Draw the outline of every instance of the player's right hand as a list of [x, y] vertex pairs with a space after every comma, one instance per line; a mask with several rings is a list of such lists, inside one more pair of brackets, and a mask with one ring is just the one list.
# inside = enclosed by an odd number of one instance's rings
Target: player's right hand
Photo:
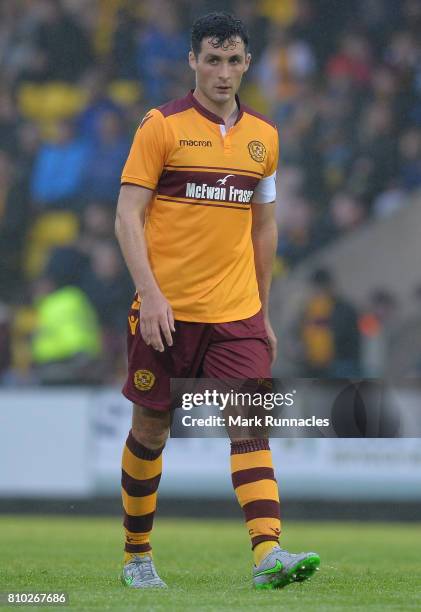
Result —
[[146, 295], [142, 295], [141, 303], [139, 313], [139, 326], [142, 337], [146, 344], [161, 352], [165, 351], [162, 334], [168, 346], [173, 346], [172, 332], [175, 332], [174, 319], [171, 306], [160, 291], [157, 291]]

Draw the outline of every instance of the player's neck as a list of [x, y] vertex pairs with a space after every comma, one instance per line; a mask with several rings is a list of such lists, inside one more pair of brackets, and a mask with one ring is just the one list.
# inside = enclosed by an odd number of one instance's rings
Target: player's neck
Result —
[[196, 87], [192, 94], [202, 106], [209, 111], [222, 118], [227, 128], [229, 128], [235, 121], [239, 111], [235, 97], [221, 104], [217, 104], [207, 97], [201, 90]]

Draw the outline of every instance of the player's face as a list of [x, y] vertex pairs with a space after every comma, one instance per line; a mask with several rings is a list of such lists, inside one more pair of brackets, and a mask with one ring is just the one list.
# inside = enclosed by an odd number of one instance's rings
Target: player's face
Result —
[[191, 51], [189, 55], [189, 64], [196, 73], [196, 85], [209, 99], [218, 104], [224, 104], [233, 99], [240, 86], [243, 74], [247, 71], [250, 63], [251, 55], [245, 51], [244, 43], [239, 36], [231, 42], [226, 42], [220, 47], [215, 48], [212, 44], [212, 39], [202, 39], [201, 50], [197, 58]]

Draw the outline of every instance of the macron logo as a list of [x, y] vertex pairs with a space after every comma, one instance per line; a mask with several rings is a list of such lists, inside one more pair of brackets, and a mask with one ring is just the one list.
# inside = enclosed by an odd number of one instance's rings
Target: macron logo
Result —
[[195, 147], [212, 147], [212, 142], [209, 140], [198, 140], [180, 139], [179, 142], [180, 146]]
[[216, 182], [222, 185], [225, 185], [228, 178], [233, 177], [236, 175], [229, 174], [222, 179], [217, 180]]

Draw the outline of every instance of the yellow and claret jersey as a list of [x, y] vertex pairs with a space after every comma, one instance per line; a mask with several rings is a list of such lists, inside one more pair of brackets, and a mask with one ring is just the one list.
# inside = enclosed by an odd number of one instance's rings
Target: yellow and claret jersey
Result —
[[236, 123], [226, 132], [223, 120], [203, 107], [190, 92], [185, 98], [173, 101], [147, 113], [137, 131], [122, 176], [122, 182], [141, 186], [154, 191], [144, 223], [150, 264], [158, 285], [172, 307], [175, 319], [186, 321], [215, 323], [245, 319], [257, 313], [261, 307], [256, 278], [251, 231], [252, 216], [251, 205], [256, 188], [275, 173], [278, 161], [278, 139], [276, 127], [267, 119], [244, 106], [237, 100], [239, 111]]

